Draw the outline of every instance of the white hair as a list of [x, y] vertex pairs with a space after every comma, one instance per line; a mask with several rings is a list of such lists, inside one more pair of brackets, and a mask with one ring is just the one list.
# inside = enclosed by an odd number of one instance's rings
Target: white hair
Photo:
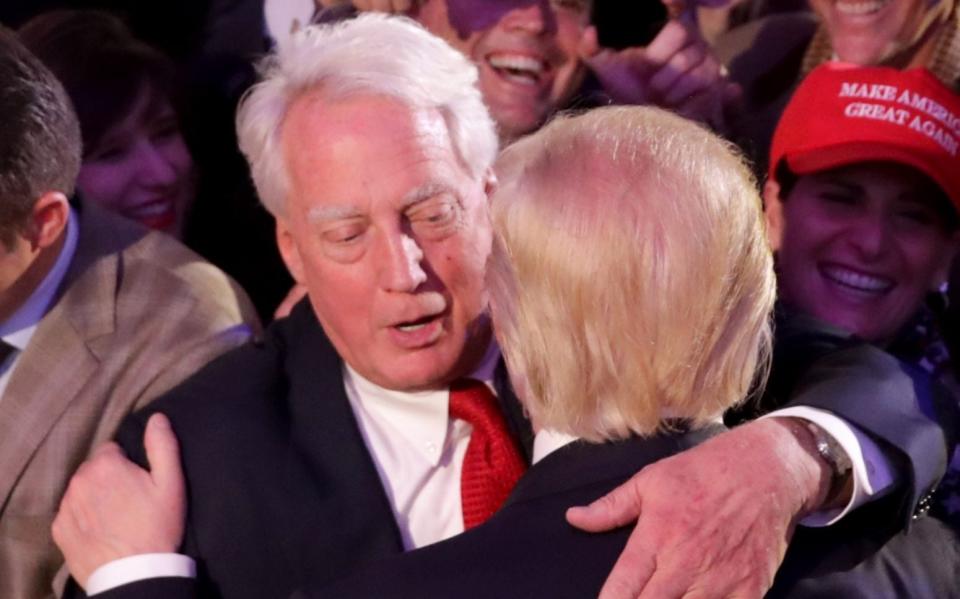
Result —
[[410, 19], [371, 13], [332, 25], [311, 25], [295, 33], [260, 63], [262, 80], [247, 92], [238, 107], [237, 126], [239, 146], [249, 163], [252, 176], [262, 203], [274, 215], [282, 215], [289, 187], [288, 176], [280, 143], [280, 132], [287, 110], [295, 98], [308, 91], [318, 89], [331, 101], [361, 94], [380, 94], [397, 99], [414, 110], [438, 110], [446, 123], [457, 157], [474, 177], [481, 177], [491, 166], [499, 149], [495, 125], [484, 104], [477, 85], [478, 73], [475, 65], [461, 53]]

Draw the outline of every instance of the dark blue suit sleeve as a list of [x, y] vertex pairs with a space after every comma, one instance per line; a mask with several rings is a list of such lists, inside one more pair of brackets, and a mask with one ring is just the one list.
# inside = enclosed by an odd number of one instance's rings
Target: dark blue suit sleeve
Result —
[[153, 579], [127, 584], [93, 596], [92, 599], [198, 599], [201, 595], [198, 590], [195, 579], [174, 577]]
[[931, 493], [945, 472], [951, 450], [956, 443], [957, 415], [948, 392], [926, 374], [867, 344], [863, 344], [833, 352], [815, 362], [799, 377], [787, 405], [802, 405], [830, 411], [874, 438], [896, 469], [901, 512], [898, 516], [908, 522], [911, 515], [925, 507]]

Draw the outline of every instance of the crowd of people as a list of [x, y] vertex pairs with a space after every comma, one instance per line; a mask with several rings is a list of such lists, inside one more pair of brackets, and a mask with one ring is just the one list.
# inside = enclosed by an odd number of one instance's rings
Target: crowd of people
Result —
[[642, 15], [610, 0], [215, 0], [169, 7], [183, 27], [158, 38], [153, 3], [84, 2], [82, 8], [37, 0], [0, 12], [0, 274], [0, 598], [233, 597], [960, 597], [960, 385], [951, 355], [960, 343], [960, 28], [957, 0], [811, 1], [666, 0]]

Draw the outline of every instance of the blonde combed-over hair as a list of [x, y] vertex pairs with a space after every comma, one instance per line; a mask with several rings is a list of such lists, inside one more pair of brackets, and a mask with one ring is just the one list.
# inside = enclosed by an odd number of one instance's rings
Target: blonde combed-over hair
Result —
[[730, 145], [702, 127], [663, 110], [647, 107], [608, 107], [575, 116], [560, 116], [535, 134], [506, 148], [495, 166], [501, 183], [492, 200], [496, 236], [487, 274], [498, 339], [534, 424], [596, 441], [650, 434], [662, 428], [668, 418], [685, 419], [698, 426], [714, 419], [747, 395], [752, 384], [767, 372], [771, 342], [770, 315], [775, 297], [775, 280], [758, 191], [750, 170]]

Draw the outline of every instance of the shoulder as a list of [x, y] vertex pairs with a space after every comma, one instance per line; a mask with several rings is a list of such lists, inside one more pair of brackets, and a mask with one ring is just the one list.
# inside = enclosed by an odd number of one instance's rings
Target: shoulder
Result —
[[899, 369], [902, 365], [900, 361], [882, 349], [854, 336], [848, 332], [803, 314], [778, 306], [776, 316], [774, 365], [781, 367], [789, 366], [791, 370], [802, 371], [821, 361], [852, 363], [860, 364], [869, 371], [884, 370], [892, 368]]
[[777, 314], [773, 362], [766, 394], [781, 396], [781, 400], [794, 395], [804, 388], [828, 386], [836, 390], [852, 388], [873, 392], [886, 389], [891, 392], [904, 386], [928, 382], [918, 370], [882, 349], [833, 326], [803, 315], [780, 309]]
[[175, 240], [159, 233], [149, 232], [122, 252], [123, 270], [120, 279], [119, 298], [134, 307], [149, 306], [154, 309], [172, 310], [178, 307], [185, 312], [188, 305], [190, 312], [206, 318], [215, 327], [242, 323], [253, 324], [257, 322], [255, 313], [245, 292], [227, 275]]
[[[227, 275], [171, 237], [151, 231], [92, 205], [83, 204], [79, 212], [79, 239], [75, 255], [67, 276], [66, 292], [82, 311], [106, 310], [108, 305], [115, 310], [114, 319], [118, 328], [135, 331], [148, 324], [160, 322], [167, 328], [174, 328], [185, 334], [195, 331], [201, 336], [241, 324], [249, 325], [253, 331], [259, 331], [259, 320], [245, 292]], [[83, 306], [91, 301], [98, 306]]]
[[226, 275], [172, 238], [151, 231], [92, 206], [83, 206], [80, 212], [78, 243], [57, 304], [45, 318], [45, 327], [61, 330], [64, 326], [76, 331], [85, 351], [95, 357], [103, 376], [114, 380], [113, 397], [124, 397], [135, 406], [140, 406], [168, 390], [215, 357], [241, 344], [260, 330], [259, 322], [245, 292]]
[[[138, 445], [147, 419], [154, 412], [161, 411], [171, 418], [178, 435], [205, 445], [230, 447], [239, 435], [255, 435], [287, 427], [290, 416], [291, 387], [302, 383], [302, 379], [317, 376], [326, 380], [335, 379], [342, 386], [340, 362], [312, 315], [309, 304], [297, 307], [292, 317], [272, 323], [260, 338], [229, 351], [211, 361], [126, 421], [121, 439], [127, 434], [129, 443]], [[310, 373], [302, 372], [305, 361], [309, 362]]]
[[222, 354], [201, 367], [180, 383], [126, 419], [117, 434], [117, 440], [137, 457], [142, 451], [142, 435], [147, 421], [154, 412], [162, 412], [169, 417], [184, 449], [199, 443], [205, 447], [229, 447], [248, 428], [244, 423], [250, 423], [249, 430], [262, 430], [275, 415], [286, 412], [284, 405], [289, 385], [284, 366], [285, 350], [268, 329], [264, 339], [246, 343]]

